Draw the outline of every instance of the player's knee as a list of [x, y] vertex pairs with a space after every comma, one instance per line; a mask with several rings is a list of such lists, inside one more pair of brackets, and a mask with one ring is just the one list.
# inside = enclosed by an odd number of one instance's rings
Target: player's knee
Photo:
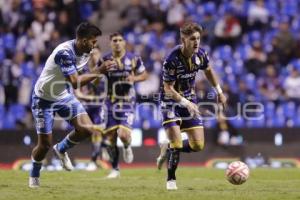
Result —
[[40, 143], [38, 147], [40, 149], [47, 152], [51, 147], [51, 142], [45, 141], [44, 141]]
[[131, 134], [128, 132], [119, 132], [119, 134], [118, 135], [121, 140], [122, 141], [129, 142], [131, 139]]
[[170, 144], [170, 148], [179, 149], [180, 149], [184, 146], [183, 145], [182, 141], [171, 141]]
[[203, 140], [199, 140], [197, 141], [189, 141], [189, 144], [192, 150], [195, 151], [200, 151], [204, 149], [204, 141]]

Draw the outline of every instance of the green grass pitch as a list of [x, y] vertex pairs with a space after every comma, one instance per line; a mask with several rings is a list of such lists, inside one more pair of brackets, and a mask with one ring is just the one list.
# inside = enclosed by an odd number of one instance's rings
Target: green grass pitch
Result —
[[243, 199], [263, 200], [267, 199], [272, 200], [278, 199], [283, 200], [289, 200], [300, 199], [300, 169], [259, 169], [251, 170], [250, 178], [245, 184], [238, 186], [232, 185], [225, 180], [224, 175], [224, 170], [199, 168], [193, 167], [180, 167], [177, 174], [177, 185], [180, 189], [176, 191], [166, 191], [165, 186], [165, 170], [159, 171], [153, 168], [125, 169], [121, 170], [121, 178], [116, 180], [106, 180], [104, 178], [108, 171], [101, 170], [94, 172], [79, 171], [69, 172], [42, 172], [41, 184], [41, 188], [35, 189], [28, 188], [28, 173], [19, 171], [0, 171], [0, 200], [93, 200], [120, 200], [193, 200], [245, 200]]

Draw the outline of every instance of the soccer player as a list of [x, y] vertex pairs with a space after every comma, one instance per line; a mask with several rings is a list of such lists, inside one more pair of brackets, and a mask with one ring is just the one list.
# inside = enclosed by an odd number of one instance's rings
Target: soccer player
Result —
[[[72, 90], [82, 86], [97, 78], [115, 64], [114, 61], [109, 60], [103, 63], [99, 66], [95, 67], [99, 58], [91, 52], [96, 47], [97, 39], [101, 34], [101, 30], [88, 22], [79, 24], [76, 31], [76, 39], [64, 42], [56, 47], [46, 61], [45, 66], [35, 85], [32, 97], [32, 111], [38, 136], [38, 141], [31, 154], [32, 162], [32, 168], [29, 179], [29, 187], [35, 188], [40, 186], [39, 178], [42, 162], [51, 146], [52, 142], [52, 129], [55, 113], [59, 115], [70, 122], [74, 126], [74, 130], [70, 133], [60, 142], [54, 145], [53, 149], [56, 155], [61, 161], [63, 168], [69, 171], [73, 170], [73, 166], [66, 151], [93, 134], [93, 125], [85, 110], [82, 105], [74, 95]], [[86, 75], [79, 73], [89, 65], [91, 74]]]
[[133, 86], [134, 82], [142, 81], [147, 78], [147, 73], [144, 64], [140, 57], [138, 57], [131, 53], [126, 51], [126, 42], [122, 34], [117, 32], [110, 35], [110, 44], [112, 52], [107, 54], [103, 58], [104, 61], [113, 59], [117, 64], [114, 69], [109, 70], [105, 75], [107, 77], [108, 85], [108, 91], [106, 103], [107, 115], [108, 120], [107, 121], [106, 129], [104, 133], [107, 140], [107, 149], [110, 156], [110, 161], [112, 166], [112, 170], [106, 178], [116, 178], [120, 176], [119, 165], [119, 150], [117, 146], [117, 138], [119, 137], [124, 146], [123, 151], [123, 158], [126, 163], [131, 163], [134, 158], [131, 146], [130, 147], [131, 139], [131, 131], [134, 118], [135, 92]]
[[[160, 170], [165, 160], [167, 160], [167, 182], [166, 186], [167, 190], [177, 190], [175, 171], [176, 171], [179, 161], [180, 152], [185, 152], [185, 153], [201, 151], [204, 147], [204, 138], [203, 121], [202, 121], [197, 103], [195, 91], [195, 78], [196, 74], [199, 70], [203, 70], [206, 77], [215, 89], [217, 93], [218, 99], [225, 107], [226, 99], [219, 84], [216, 76], [212, 68], [209, 64], [209, 59], [207, 54], [204, 49], [200, 48], [200, 38], [202, 31], [202, 27], [195, 23], [189, 22], [184, 24], [180, 30], [180, 36], [182, 44], [175, 47], [163, 63], [163, 79], [162, 100], [161, 104], [163, 117], [163, 125], [166, 131], [167, 136], [170, 142], [166, 145], [162, 145], [161, 153], [157, 160], [157, 165]], [[188, 140], [181, 140], [181, 132], [186, 132], [188, 136]]]

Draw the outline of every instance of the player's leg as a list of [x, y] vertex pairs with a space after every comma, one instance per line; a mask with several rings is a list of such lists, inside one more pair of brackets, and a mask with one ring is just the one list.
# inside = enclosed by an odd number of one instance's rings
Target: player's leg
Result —
[[83, 114], [78, 115], [72, 119], [71, 120], [71, 124], [74, 126], [75, 130], [71, 131], [61, 142], [57, 143], [57, 149], [59, 152], [60, 153], [64, 153], [69, 149], [73, 147], [78, 144], [85, 139], [91, 136], [95, 130], [93, 129], [93, 125], [89, 117], [86, 113], [81, 113]]
[[100, 153], [100, 149], [102, 140], [101, 133], [97, 133], [99, 134], [93, 134], [91, 138], [92, 146], [92, 150], [91, 161], [96, 164], [97, 164], [97, 159]]
[[120, 177], [119, 162], [119, 149], [117, 146], [117, 137], [118, 137], [117, 133], [117, 129], [113, 129], [115, 130], [111, 130], [105, 133], [106, 141], [107, 139], [107, 144], [106, 148], [110, 158], [110, 162], [112, 167], [112, 169], [107, 178], [111, 179]]
[[32, 102], [32, 112], [35, 123], [36, 130], [38, 134], [38, 140], [37, 144], [34, 148], [31, 155], [32, 163], [32, 168], [30, 172], [29, 183], [29, 187], [34, 188], [39, 187], [40, 185], [39, 181], [41, 166], [42, 168], [42, 162], [46, 155], [52, 143], [52, 134], [53, 118], [53, 114], [54, 110], [52, 107], [51, 102], [41, 99], [33, 95]]
[[57, 109], [57, 113], [62, 117], [69, 121], [74, 126], [74, 130], [69, 133], [62, 141], [53, 146], [54, 151], [59, 159], [60, 159], [62, 164], [65, 169], [69, 171], [73, 169], [73, 166], [70, 160], [66, 151], [71, 148], [78, 144], [85, 139], [91, 136], [95, 132], [93, 124], [90, 118], [82, 105], [75, 97], [72, 96], [57, 103], [56, 107]]
[[194, 127], [196, 128], [192, 128], [186, 131], [188, 135], [188, 141], [185, 141], [186, 148], [185, 146], [185, 148], [187, 152], [192, 152], [190, 151], [197, 152], [203, 150], [204, 146], [205, 139], [204, 136], [204, 128], [202, 127]]
[[52, 143], [52, 134], [50, 133], [48, 134], [39, 134], [38, 137], [38, 142], [36, 146], [34, 148], [31, 155], [32, 163], [32, 169], [30, 170], [29, 187], [34, 188], [39, 187], [40, 185], [39, 181], [41, 166], [42, 168], [42, 162], [46, 156], [46, 155], [50, 148]]
[[182, 147], [182, 140], [181, 135], [180, 128], [177, 124], [177, 126], [172, 126], [166, 129], [166, 131], [168, 138], [170, 142], [169, 146], [170, 146], [167, 151], [167, 166], [168, 174], [167, 181], [176, 180], [176, 175], [175, 175], [177, 167], [179, 162], [180, 154], [180, 150]]
[[118, 136], [122, 142], [124, 146], [123, 149], [123, 158], [126, 163], [132, 163], [134, 158], [133, 152], [131, 146], [130, 146], [132, 138], [131, 137], [131, 129], [127, 127], [123, 126], [120, 126], [117, 132], [118, 134]]
[[194, 118], [185, 120], [182, 121], [181, 130], [182, 132], [186, 132], [188, 136], [189, 139], [183, 140], [183, 147], [181, 151], [186, 153], [195, 152], [202, 150], [204, 147], [204, 131], [203, 122], [201, 118]]

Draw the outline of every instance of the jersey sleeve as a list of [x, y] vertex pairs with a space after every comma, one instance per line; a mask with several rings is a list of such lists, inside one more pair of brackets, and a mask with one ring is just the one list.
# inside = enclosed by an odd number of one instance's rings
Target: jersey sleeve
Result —
[[140, 74], [144, 72], [146, 69], [142, 60], [141, 57], [136, 57], [136, 65], [135, 72], [136, 74]]
[[165, 62], [164, 60], [163, 67], [163, 81], [166, 82], [172, 82], [176, 80], [176, 69], [175, 64], [171, 61], [166, 60]]
[[74, 54], [71, 51], [67, 50], [61, 50], [57, 52], [54, 59], [56, 64], [60, 66], [61, 70], [64, 75], [64, 76], [68, 76], [77, 72], [76, 67], [76, 63]]

